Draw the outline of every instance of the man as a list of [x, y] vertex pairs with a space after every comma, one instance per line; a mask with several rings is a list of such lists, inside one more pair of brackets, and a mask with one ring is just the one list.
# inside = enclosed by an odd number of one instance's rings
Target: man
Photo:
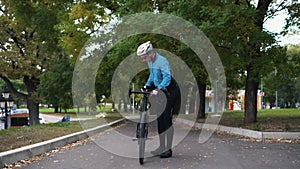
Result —
[[[158, 108], [164, 108], [163, 112], [156, 112], [158, 116], [157, 120], [160, 145], [157, 149], [150, 152], [155, 155], [160, 155], [161, 158], [165, 158], [172, 157], [172, 146], [174, 131], [172, 124], [172, 114], [179, 109], [174, 110], [174, 106], [180, 104], [180, 92], [178, 86], [175, 81], [172, 77], [170, 72], [170, 68], [168, 60], [157, 52], [154, 51], [152, 45], [150, 41], [144, 43], [139, 46], [137, 50], [137, 54], [143, 61], [147, 62], [150, 74], [146, 83], [143, 90], [148, 90], [152, 86], [156, 87], [152, 92], [152, 97], [156, 97], [150, 100], [155, 100], [156, 104], [150, 104], [157, 108], [155, 110], [162, 110]], [[166, 105], [160, 105], [163, 100], [161, 96], [163, 93], [166, 97]]]

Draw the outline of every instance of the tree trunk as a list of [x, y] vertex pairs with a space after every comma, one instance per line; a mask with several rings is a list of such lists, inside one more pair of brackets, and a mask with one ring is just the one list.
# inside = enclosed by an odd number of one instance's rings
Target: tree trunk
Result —
[[31, 98], [28, 98], [27, 101], [27, 106], [29, 110], [30, 114], [29, 112], [29, 121], [30, 125], [34, 125], [39, 124], [39, 108], [38, 103], [34, 102]]
[[[196, 92], [194, 92], [192, 91], [189, 101], [188, 109], [188, 113], [191, 114], [195, 114], [196, 113], [195, 110], [195, 105], [196, 101], [199, 101], [197, 100], [196, 99], [197, 95]], [[195, 87], [197, 87], [196, 85]]]
[[199, 118], [204, 119], [205, 117], [205, 102], [206, 88], [206, 84], [201, 82], [200, 80], [198, 83], [199, 93], [199, 97], [200, 99], [199, 104], [196, 105], [199, 105], [197, 119], [201, 119]]
[[247, 77], [246, 82], [245, 101], [244, 123], [252, 123], [257, 121], [257, 95], [258, 87], [259, 83], [252, 78], [257, 76], [253, 75], [253, 67], [251, 64], [247, 66]]
[[115, 102], [113, 100], [112, 105], [112, 111], [115, 111]]
[[33, 95], [33, 94], [36, 90], [38, 83], [39, 85], [39, 81], [37, 78], [33, 77], [29, 78], [31, 77], [25, 76], [23, 80], [23, 81], [27, 89], [27, 94], [22, 93], [15, 89], [13, 85], [10, 80], [6, 77], [4, 76], [0, 76], [5, 82], [10, 92], [14, 93], [17, 96], [26, 99], [27, 103], [27, 107], [29, 110], [29, 121], [30, 125], [40, 124], [39, 123], [39, 108], [38, 103], [34, 100]]
[[118, 102], [118, 109], [121, 113], [121, 108], [122, 106], [121, 105], [122, 103], [120, 99]]
[[123, 102], [124, 112], [128, 113], [126, 112], [128, 112], [127, 105], [128, 101], [127, 103], [127, 99], [124, 95], [123, 98]]
[[115, 104], [116, 98], [114, 98], [116, 97], [112, 98], [112, 111], [115, 111]]
[[27, 88], [28, 95], [27, 96], [27, 106], [29, 110], [29, 121], [30, 125], [34, 125], [39, 124], [39, 109], [38, 104], [34, 99], [33, 94], [36, 90], [37, 86], [39, 82], [39, 80], [33, 77], [24, 76], [24, 82]]
[[54, 113], [59, 112], [59, 106], [54, 106]]
[[[245, 123], [249, 123], [256, 122], [257, 120], [257, 98], [258, 84], [260, 84], [256, 81], [259, 76], [259, 74], [254, 72], [258, 72], [259, 71], [254, 71], [254, 68], [251, 62], [247, 66], [247, 74], [246, 85], [245, 102], [245, 106], [244, 119]], [[270, 5], [273, 0], [259, 0], [258, 3], [256, 10], [257, 8], [257, 19], [255, 23], [258, 28], [262, 31], [263, 31], [263, 25], [267, 11]], [[249, 56], [254, 58], [258, 57], [261, 57], [260, 46], [261, 45], [254, 45], [256, 46], [252, 46], [257, 52], [257, 54], [253, 56]]]
[[[181, 103], [180, 108], [179, 114], [185, 114], [187, 110], [186, 110], [188, 103], [188, 96], [189, 92], [186, 91], [188, 90], [183, 90], [186, 92], [180, 91], [181, 99], [182, 99], [181, 101], [182, 105]], [[182, 88], [186, 89], [190, 89], [191, 87], [190, 85], [186, 84], [181, 84], [185, 86]]]

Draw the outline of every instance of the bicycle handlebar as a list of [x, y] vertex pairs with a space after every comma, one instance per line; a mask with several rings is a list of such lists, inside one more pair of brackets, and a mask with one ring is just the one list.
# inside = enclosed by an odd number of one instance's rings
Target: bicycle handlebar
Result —
[[135, 91], [129, 90], [129, 95], [134, 94], [139, 94], [150, 95], [151, 93], [152, 92], [142, 91]]

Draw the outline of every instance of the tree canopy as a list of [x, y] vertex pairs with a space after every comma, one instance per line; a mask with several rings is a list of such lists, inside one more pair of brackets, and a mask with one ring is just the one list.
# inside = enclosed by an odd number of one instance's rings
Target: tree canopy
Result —
[[[2, 30], [0, 39], [1, 43], [1, 48], [0, 52], [1, 58], [0, 62], [2, 69], [0, 76], [6, 83], [11, 91], [17, 95], [26, 99], [30, 114], [30, 124], [39, 124], [38, 109], [38, 102], [36, 96], [36, 89], [40, 82], [39, 77], [52, 63], [53, 59], [62, 53], [62, 51], [57, 45], [59, 32], [55, 29], [55, 25], [59, 22], [58, 17], [59, 9], [63, 8], [63, 4], [67, 4], [69, 2], [62, 3], [58, 3], [59, 1], [50, 0], [40, 1], [27, 1], [5, 0], [0, 3], [1, 14], [0, 15], [1, 19], [0, 24]], [[12, 85], [11, 80], [15, 79], [22, 79], [26, 87], [27, 91], [26, 93], [21, 93]]]
[[[53, 0], [1, 0], [0, 5], [0, 63], [1, 69], [0, 76], [15, 95], [25, 98], [30, 112], [30, 124], [38, 124], [38, 105], [40, 97], [53, 104], [60, 105], [66, 108], [72, 105], [70, 99], [62, 100], [60, 99], [70, 97], [72, 70], [77, 58], [86, 42], [102, 30], [104, 25], [117, 20], [127, 15], [141, 12], [166, 13], [181, 17], [199, 28], [212, 42], [219, 54], [225, 69], [229, 94], [240, 88], [246, 89], [245, 116], [245, 122], [255, 122], [257, 113], [257, 92], [261, 79], [267, 79], [272, 77], [272, 73], [275, 67], [281, 73], [277, 74], [289, 85], [294, 85], [296, 91], [300, 81], [297, 77], [299, 67], [299, 49], [293, 46], [289, 49], [278, 45], [276, 38], [277, 34], [264, 30], [264, 24], [267, 19], [274, 17], [279, 11], [286, 10], [289, 15], [286, 19], [286, 25], [280, 35], [285, 35], [299, 27], [299, 2], [290, 0], [273, 1], [269, 0], [260, 0], [256, 1], [248, 0], [215, 0], [207, 1], [191, 0], [153, 1], [147, 0], [142, 3], [136, 0], [123, 1], [119, 0], [113, 1], [105, 0], [99, 2], [95, 0], [87, 1], [82, 0], [76, 1], [69, 0], [65, 1]], [[205, 67], [200, 60], [197, 60], [194, 52], [182, 42], [169, 37], [153, 34], [143, 34], [130, 37], [114, 46], [107, 54], [96, 75], [96, 95], [98, 99], [102, 94], [110, 95], [110, 83], [115, 69], [125, 57], [135, 52], [140, 43], [150, 40], [156, 46], [180, 57], [192, 70], [197, 80], [198, 85], [205, 89], [211, 86]], [[18, 91], [12, 80], [22, 80], [26, 87], [26, 92]], [[136, 82], [142, 84], [148, 73], [143, 73], [136, 78]], [[152, 21], [144, 20], [135, 22], [147, 23]], [[281, 96], [287, 100], [292, 100], [287, 96]], [[199, 94], [204, 97], [202, 89]], [[204, 113], [202, 109], [199, 113]], [[270, 85], [268, 88], [273, 89]]]

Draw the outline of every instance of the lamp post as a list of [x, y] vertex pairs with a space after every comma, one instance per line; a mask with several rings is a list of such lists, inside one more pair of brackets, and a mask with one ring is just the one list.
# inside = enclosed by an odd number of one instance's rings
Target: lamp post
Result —
[[2, 94], [0, 98], [0, 105], [3, 109], [4, 106], [5, 116], [5, 124], [4, 128], [7, 129], [8, 129], [8, 121], [9, 117], [7, 116], [9, 116], [8, 111], [8, 107], [12, 107], [14, 103], [12, 98], [11, 98], [8, 90], [5, 86], [2, 91]]

